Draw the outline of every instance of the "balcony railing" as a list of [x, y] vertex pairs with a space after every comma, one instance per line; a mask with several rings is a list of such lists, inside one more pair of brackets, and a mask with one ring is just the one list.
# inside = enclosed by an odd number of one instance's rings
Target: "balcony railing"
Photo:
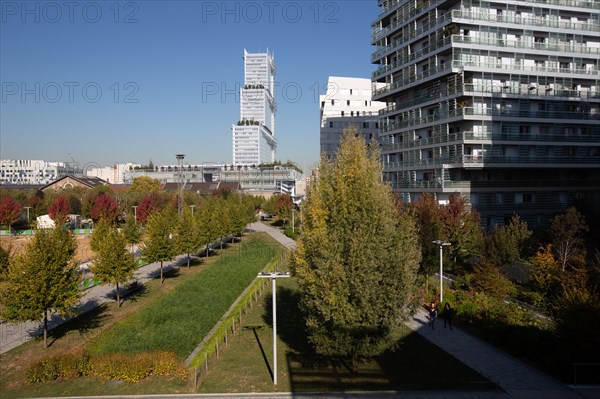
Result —
[[485, 69], [491, 69], [512, 70], [534, 72], [568, 74], [577, 74], [589, 76], [600, 76], [600, 72], [597, 68], [591, 69], [568, 68], [564, 68], [542, 65], [532, 65], [505, 64], [494, 62], [483, 62], [464, 60], [452, 60], [452, 67], [455, 68], [473, 67]]
[[[479, 21], [499, 23], [498, 22], [512, 23], [527, 26], [538, 26], [546, 28], [552, 28], [571, 29], [577, 31], [585, 30], [591, 32], [598, 32], [600, 29], [600, 25], [598, 21], [586, 22], [575, 22], [555, 20], [533, 17], [529, 17], [525, 18], [517, 15], [500, 15], [462, 9], [460, 10], [452, 10], [452, 18], [461, 19], [466, 19], [471, 23]], [[595, 7], [598, 7], [600, 4], [596, 3]]]
[[600, 142], [600, 134], [573, 135], [557, 134], [536, 134], [513, 132], [515, 133], [501, 132], [483, 132], [466, 131], [455, 133], [438, 135], [421, 139], [409, 139], [401, 143], [387, 144], [381, 144], [381, 150], [385, 152], [390, 152], [424, 146], [432, 146], [438, 144], [446, 144], [452, 142], [470, 142], [474, 141], [489, 142], [515, 141], [524, 142], [542, 142], [546, 143], [551, 142], [566, 143], [564, 142], [591, 143], [595, 143]]
[[522, 40], [518, 41], [514, 40], [495, 39], [480, 37], [474, 37], [455, 34], [456, 35], [452, 35], [452, 43], [459, 43], [478, 44], [488, 46], [495, 46], [503, 48], [510, 48], [533, 49], [548, 51], [554, 51], [564, 53], [566, 52], [579, 53], [587, 55], [596, 55], [600, 54], [600, 48], [589, 47], [579, 44], [557, 43], [549, 43], [527, 42]]
[[523, 164], [538, 165], [557, 164], [564, 165], [568, 164], [585, 165], [600, 167], [600, 156], [557, 156], [553, 155], [545, 156], [519, 156], [497, 155], [479, 154], [481, 155], [464, 155], [448, 156], [404, 161], [398, 162], [383, 162], [383, 168], [387, 171], [395, 169], [400, 170], [410, 170], [416, 167], [424, 167], [441, 168], [448, 165], [458, 165], [462, 167], [468, 167], [476, 164], [478, 168], [482, 164]]

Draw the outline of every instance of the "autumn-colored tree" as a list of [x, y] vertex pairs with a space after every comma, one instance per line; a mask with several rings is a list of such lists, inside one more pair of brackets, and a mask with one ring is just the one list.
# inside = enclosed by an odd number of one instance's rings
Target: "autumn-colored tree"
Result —
[[582, 215], [578, 212], [576, 208], [572, 207], [567, 210], [565, 214], [557, 215], [552, 219], [551, 226], [552, 241], [554, 250], [557, 256], [558, 262], [563, 272], [569, 267], [579, 268], [585, 261], [586, 250], [584, 244], [584, 233], [588, 231], [588, 227]]
[[149, 193], [157, 193], [160, 191], [161, 185], [160, 181], [156, 179], [146, 176], [139, 176], [134, 178], [130, 187], [130, 191], [136, 192]]
[[477, 290], [491, 297], [502, 300], [514, 292], [514, 287], [510, 280], [501, 273], [497, 266], [496, 266], [490, 262], [485, 262], [474, 267], [473, 287]]
[[464, 259], [474, 254], [478, 254], [481, 247], [483, 234], [480, 225], [479, 213], [472, 209], [467, 209], [466, 201], [464, 197], [457, 195], [451, 195], [447, 204], [442, 207], [442, 215], [444, 227], [444, 238], [452, 243], [450, 249], [453, 259], [459, 262]]
[[58, 195], [51, 204], [48, 209], [48, 213], [50, 217], [55, 223], [58, 227], [59, 226], [65, 223], [69, 214], [71, 213], [71, 209], [68, 198], [63, 195]]
[[0, 224], [7, 225], [10, 231], [12, 224], [13, 224], [20, 220], [22, 209], [21, 205], [14, 200], [11, 196], [5, 196], [0, 203]]
[[291, 216], [292, 209], [294, 206], [292, 199], [290, 195], [286, 193], [287, 194], [280, 194], [275, 197], [275, 212], [280, 220], [282, 220], [284, 225], [288, 220]]
[[36, 321], [43, 318], [44, 342], [47, 348], [48, 317], [49, 313], [54, 311], [64, 316], [74, 314], [74, 306], [79, 302], [80, 292], [77, 286], [79, 280], [76, 263], [73, 261], [76, 245], [74, 238], [69, 232], [58, 226], [53, 229], [44, 229], [36, 230], [35, 236], [27, 245], [23, 254], [15, 255], [10, 264], [7, 280], [1, 287], [0, 294], [0, 318], [10, 321]]
[[111, 195], [104, 194], [98, 196], [95, 201], [94, 205], [90, 212], [92, 218], [95, 221], [102, 219], [110, 223], [115, 223], [118, 215], [118, 210], [117, 205], [114, 199]]
[[137, 207], [136, 212], [137, 217], [137, 221], [143, 224], [147, 221], [148, 217], [154, 212], [160, 209], [162, 202], [163, 202], [159, 194], [155, 192], [146, 195], [141, 199], [140, 203]]
[[532, 260], [532, 268], [530, 282], [531, 286], [541, 297], [539, 305], [549, 309], [560, 292], [560, 283], [561, 279], [559, 266], [555, 258], [551, 243], [539, 248]]
[[142, 251], [142, 255], [148, 263], [160, 262], [160, 273], [161, 283], [164, 282], [163, 273], [163, 262], [171, 260], [176, 256], [176, 251], [175, 240], [171, 238], [175, 228], [174, 223], [177, 219], [176, 213], [172, 207], [168, 207], [161, 211], [152, 213], [148, 219], [145, 227]]
[[106, 235], [100, 239], [90, 269], [98, 281], [102, 284], [116, 285], [116, 302], [120, 306], [120, 299], [119, 284], [124, 283], [133, 277], [136, 266], [134, 255], [127, 250], [127, 242], [123, 234], [119, 232], [115, 226], [108, 227]]
[[359, 360], [381, 353], [391, 342], [391, 333], [408, 314], [410, 298], [415, 288], [416, 271], [420, 260], [420, 247], [414, 222], [408, 214], [400, 215], [395, 205], [389, 186], [381, 181], [381, 167], [378, 148], [374, 145], [367, 149], [363, 137], [355, 137], [356, 129], [349, 129], [343, 134], [335, 160], [322, 159], [319, 168], [319, 176], [311, 186], [303, 206], [303, 230], [293, 260], [293, 269], [302, 293], [301, 308], [304, 313], [310, 341], [320, 354], [349, 360], [354, 370]]

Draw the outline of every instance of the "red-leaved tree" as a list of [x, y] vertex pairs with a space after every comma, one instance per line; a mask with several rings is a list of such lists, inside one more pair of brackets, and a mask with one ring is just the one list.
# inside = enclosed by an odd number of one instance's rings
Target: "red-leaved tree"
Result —
[[13, 198], [9, 196], [5, 196], [0, 205], [0, 223], [8, 225], [10, 231], [12, 224], [17, 222], [20, 219], [22, 207]]
[[103, 219], [109, 223], [114, 223], [118, 215], [118, 210], [117, 205], [113, 197], [109, 195], [103, 194], [105, 195], [99, 195], [96, 199], [93, 207], [90, 212], [92, 219], [96, 221]]
[[138, 206], [136, 211], [137, 219], [140, 223], [145, 223], [150, 214], [156, 210], [160, 209], [161, 201], [160, 196], [156, 193], [152, 193], [143, 197], [140, 202]]
[[71, 209], [68, 198], [60, 194], [51, 204], [48, 209], [48, 213], [50, 217], [57, 225], [66, 222], [67, 216], [71, 213]]

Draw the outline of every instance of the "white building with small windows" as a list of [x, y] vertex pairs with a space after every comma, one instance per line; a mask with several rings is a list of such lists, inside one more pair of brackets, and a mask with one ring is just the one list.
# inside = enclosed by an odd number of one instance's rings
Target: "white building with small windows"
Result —
[[356, 126], [359, 132], [365, 139], [367, 143], [378, 138], [378, 116], [379, 110], [385, 107], [385, 103], [371, 100], [371, 90], [372, 84], [370, 79], [343, 77], [329, 77], [326, 94], [320, 96], [320, 113], [321, 117], [320, 136], [320, 144], [321, 152], [331, 156], [336, 152], [344, 129], [352, 125]]
[[80, 175], [82, 171], [77, 164], [65, 162], [51, 162], [40, 160], [25, 160], [5, 159], [0, 161], [0, 185], [45, 185], [67, 175]]
[[233, 165], [247, 166], [273, 163], [275, 159], [276, 140], [275, 135], [275, 117], [276, 105], [274, 97], [275, 77], [275, 67], [273, 55], [269, 53], [249, 53], [244, 49], [244, 85], [240, 90], [240, 119], [232, 128], [233, 156]]

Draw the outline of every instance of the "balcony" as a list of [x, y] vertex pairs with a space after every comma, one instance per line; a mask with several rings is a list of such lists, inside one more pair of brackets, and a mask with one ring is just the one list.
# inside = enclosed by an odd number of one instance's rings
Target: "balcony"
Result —
[[481, 37], [473, 37], [454, 34], [451, 39], [452, 43], [469, 44], [476, 44], [488, 47], [493, 46], [503, 48], [533, 49], [537, 50], [558, 52], [563, 53], [573, 53], [596, 56], [600, 54], [600, 48], [596, 48], [580, 45], [582, 44], [553, 43], [542, 43], [510, 40], [485, 38]]
[[384, 162], [383, 167], [384, 171], [397, 170], [412, 170], [416, 168], [426, 168], [439, 169], [450, 166], [467, 168], [471, 166], [479, 168], [486, 165], [493, 165], [500, 164], [504, 166], [508, 166], [519, 167], [523, 165], [530, 165], [532, 166], [554, 164], [559, 165], [576, 165], [600, 168], [600, 157], [596, 156], [518, 156], [479, 154], [481, 155], [463, 155], [447, 156], [422, 159], [409, 160], [398, 162]]
[[439, 134], [435, 136], [421, 139], [409, 139], [401, 143], [387, 144], [381, 144], [380, 149], [384, 152], [392, 152], [424, 146], [429, 147], [442, 144], [443, 145], [454, 142], [464, 143], [465, 142], [505, 142], [509, 141], [514, 142], [553, 143], [595, 143], [600, 142], [600, 134], [595, 133], [583, 135], [545, 134], [535, 134], [515, 132], [483, 132], [466, 131], [462, 132], [447, 134]]
[[[572, 30], [576, 33], [582, 30], [587, 31], [591, 33], [600, 31], [600, 22], [596, 21], [588, 22], [571, 22], [532, 17], [524, 18], [518, 15], [500, 15], [461, 9], [452, 11], [452, 18], [467, 20], [467, 23], [474, 24], [478, 24], [479, 22], [508, 23], [526, 26], [537, 26], [547, 28], [553, 28], [568, 29]], [[590, 8], [597, 8], [599, 4], [597, 3]]]

